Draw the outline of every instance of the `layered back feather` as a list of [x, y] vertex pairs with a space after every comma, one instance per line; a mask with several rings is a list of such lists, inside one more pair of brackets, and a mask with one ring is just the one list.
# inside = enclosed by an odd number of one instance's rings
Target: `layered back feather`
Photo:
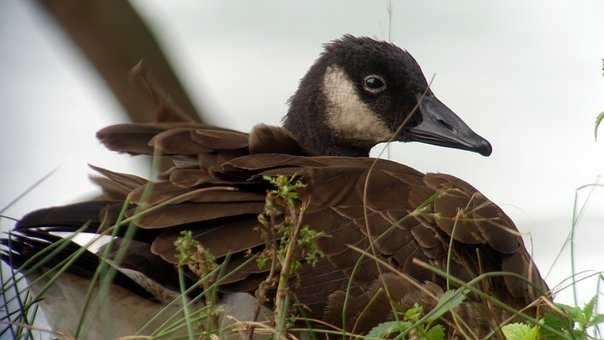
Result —
[[[477, 286], [514, 308], [523, 308], [548, 291], [526, 249], [517, 228], [506, 214], [471, 185], [450, 175], [419, 172], [396, 162], [361, 157], [309, 156], [286, 129], [262, 125], [257, 126], [250, 134], [189, 123], [116, 124], [99, 131], [98, 138], [111, 150], [124, 153], [168, 156], [174, 166], [162, 173], [146, 195], [145, 190], [150, 183], [145, 178], [94, 167], [99, 175], [93, 179], [103, 190], [104, 200], [36, 211], [24, 217], [16, 228], [19, 238], [12, 243], [2, 257], [17, 264], [22, 263], [38, 249], [32, 240], [50, 239], [51, 231], [72, 231], [89, 222], [87, 231], [96, 232], [101, 225], [110, 226], [117, 218], [121, 206], [128, 201], [126, 216], [131, 216], [141, 207], [150, 211], [136, 221], [135, 247], [130, 248], [122, 266], [138, 272], [167, 287], [174, 287], [174, 265], [178, 263], [174, 242], [182, 230], [191, 230], [193, 237], [220, 262], [229, 257], [227, 271], [239, 267], [252, 254], [261, 252], [266, 245], [258, 229], [257, 215], [264, 210], [266, 192], [271, 185], [262, 178], [267, 175], [299, 175], [306, 186], [301, 192], [303, 200], [309, 202], [303, 217], [303, 223], [328, 236], [318, 239], [318, 245], [325, 255], [315, 266], [305, 265], [298, 272], [299, 281], [292, 286], [295, 299], [306, 308], [311, 316], [335, 325], [346, 324], [349, 331], [362, 332], [389, 318], [392, 299], [406, 307], [418, 302], [430, 307], [447, 287], [445, 279], [419, 264], [423, 262], [450, 272], [455, 277], [468, 281], [483, 273], [495, 271], [511, 272], [527, 280], [511, 276], [492, 277]], [[221, 291], [254, 292], [266, 277], [269, 270], [249, 261], [245, 266], [221, 282]], [[380, 265], [351, 247], [374, 251], [385, 263]], [[95, 266], [95, 261], [77, 262], [73, 268]], [[118, 276], [119, 283], [132, 288], [131, 278]], [[476, 295], [469, 299], [484, 307], [490, 305]], [[351, 297], [343, 321], [342, 310], [347, 293]], [[507, 316], [502, 310], [487, 314], [502, 320]], [[362, 261], [360, 269], [353, 273], [357, 261]]]

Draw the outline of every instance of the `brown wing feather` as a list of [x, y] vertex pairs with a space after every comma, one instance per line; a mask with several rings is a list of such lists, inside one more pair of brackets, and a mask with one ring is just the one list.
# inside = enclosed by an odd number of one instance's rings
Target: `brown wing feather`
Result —
[[[176, 263], [174, 241], [183, 229], [193, 229], [195, 238], [221, 261], [229, 254], [232, 261], [228, 266], [231, 270], [264, 247], [254, 217], [263, 210], [267, 185], [261, 175], [299, 174], [307, 185], [301, 194], [310, 204], [304, 215], [304, 223], [328, 235], [318, 241], [326, 256], [315, 267], [303, 266], [300, 270], [298, 283], [292, 288], [298, 300], [309, 307], [312, 315], [340, 325], [344, 292], [349, 285], [358, 298], [350, 305], [347, 322], [365, 330], [388, 317], [389, 306], [383, 296], [375, 298], [368, 315], [360, 313], [373, 294], [389, 289], [399, 302], [420, 301], [427, 306], [431, 303], [420, 290], [410, 288], [409, 283], [349, 247], [351, 245], [367, 250], [375, 248], [377, 256], [435, 292], [444, 290], [444, 280], [426, 269], [419, 267], [414, 258], [444, 269], [447, 265], [450, 242], [452, 246], [450, 264], [451, 274], [467, 281], [486, 271], [509, 271], [530, 279], [539, 289], [533, 290], [524, 281], [509, 277], [492, 279], [490, 285], [483, 285], [504, 302], [521, 308], [547, 289], [535, 267], [514, 224], [505, 213], [470, 185], [455, 177], [441, 174], [424, 174], [395, 162], [365, 158], [322, 156], [306, 156], [290, 134], [280, 128], [259, 126], [250, 134], [186, 123], [118, 124], [97, 133], [102, 142], [113, 150], [135, 154], [152, 154], [152, 145], [173, 159], [175, 167], [162, 174], [145, 200], [146, 208], [170, 201], [141, 217], [136, 223], [148, 233], [151, 252], [168, 263]], [[147, 182], [138, 177], [96, 168], [105, 178], [100, 182], [114, 198], [127, 196], [132, 202], [140, 204]], [[251, 263], [223, 283], [225, 288], [253, 291], [267, 273]], [[353, 269], [359, 260], [362, 264], [352, 278]], [[135, 210], [133, 206], [127, 213], [131, 216]]]
[[115, 151], [133, 154], [152, 154], [153, 150], [149, 143], [152, 138], [159, 133], [168, 129], [191, 126], [198, 126], [197, 124], [189, 123], [141, 123], [137, 124], [119, 124], [106, 127], [97, 132], [97, 138], [109, 149]]
[[[320, 277], [322, 268], [330, 279], [310, 285], [302, 277], [298, 294], [303, 303], [313, 304], [317, 301], [326, 301], [329, 294], [347, 283], [347, 276], [359, 255], [347, 248], [346, 244], [367, 245], [367, 232], [371, 233], [380, 256], [390, 260], [419, 281], [429, 279], [439, 282], [435, 275], [420, 268], [412, 260], [416, 258], [444, 268], [447, 261], [449, 239], [453, 237], [454, 252], [451, 261], [452, 274], [464, 279], [471, 279], [485, 270], [508, 270], [528, 277], [530, 268], [534, 266], [525, 252], [521, 238], [511, 220], [496, 206], [471, 186], [455, 177], [441, 174], [422, 174], [408, 167], [392, 162], [379, 160], [369, 172], [373, 159], [323, 156], [312, 157], [280, 153], [269, 153], [276, 144], [290, 148], [290, 136], [277, 128], [258, 126], [249, 138], [249, 147], [258, 152], [230, 159], [207, 168], [175, 170], [174, 181], [157, 184], [157, 193], [151, 201], [156, 202], [190, 192], [210, 178], [214, 178], [226, 184], [232, 181], [234, 189], [243, 182], [257, 182], [262, 189], [260, 174], [300, 174], [308, 184], [304, 193], [313, 202], [306, 213], [305, 222], [330, 236], [320, 241], [320, 246], [325, 250], [330, 266], [311, 269], [312, 277]], [[193, 204], [197, 200], [193, 196], [173, 206], [162, 208], [139, 222], [145, 228], [159, 228], [260, 211], [261, 204], [216, 204], [238, 200], [233, 192], [216, 190], [211, 193], [200, 194], [197, 201], [210, 202], [208, 206]], [[215, 132], [200, 133], [201, 129], [181, 128], [161, 132], [154, 138], [164, 151], [185, 154], [217, 152], [219, 145], [225, 149], [235, 149], [246, 145], [242, 134]], [[529, 302], [535, 296], [528, 296], [526, 285], [507, 277], [498, 285], [502, 299], [517, 305], [519, 295], [525, 298], [521, 303]], [[366, 291], [375, 278], [376, 270], [365, 270], [352, 285]], [[201, 243], [206, 242], [212, 248], [218, 249], [216, 238], [211, 238], [212, 233], [201, 233], [198, 237]], [[245, 194], [260, 203], [262, 190]], [[430, 197], [434, 198], [420, 214], [414, 211]], [[536, 271], [531, 271], [532, 279], [542, 287], [544, 286]], [[248, 245], [236, 247], [240, 252], [259, 245], [258, 241]], [[480, 261], [473, 254], [479, 248], [486, 256]], [[218, 137], [231, 138], [228, 142], [217, 143]], [[166, 247], [162, 252], [174, 252], [173, 247]], [[367, 212], [368, 229], [365, 223], [365, 208]]]
[[[194, 230], [192, 233], [193, 238], [197, 240], [216, 257], [221, 258], [229, 254], [241, 253], [263, 244], [262, 240], [259, 233], [255, 229], [258, 224], [255, 215], [247, 215], [239, 218], [233, 221], [226, 221], [207, 229]], [[157, 237], [153, 242], [151, 249], [153, 253], [158, 254], [168, 261], [173, 263], [177, 263], [176, 254], [176, 249], [174, 244], [181, 231], [176, 231], [168, 230]]]

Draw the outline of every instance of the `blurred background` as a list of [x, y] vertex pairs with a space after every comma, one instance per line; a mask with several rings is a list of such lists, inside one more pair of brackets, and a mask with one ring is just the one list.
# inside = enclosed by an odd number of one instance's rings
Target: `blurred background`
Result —
[[[81, 2], [4, 0], [0, 2], [0, 179], [0, 208], [10, 205], [2, 214], [18, 219], [33, 209], [72, 202], [91, 196], [96, 190], [87, 178], [89, 163], [120, 171], [147, 173], [147, 161], [108, 153], [94, 137], [95, 131], [111, 123], [150, 120], [145, 104], [138, 105], [119, 87], [127, 82], [127, 70], [141, 58], [126, 49], [155, 36], [155, 43], [139, 49], [162, 84], [171, 85], [175, 92], [169, 94], [189, 113], [206, 123], [247, 131], [260, 122], [279, 124], [299, 80], [321, 51], [322, 44], [347, 33], [387, 39], [410, 51], [420, 64], [427, 78], [435, 75], [432, 90], [477, 132], [491, 141], [495, 152], [488, 158], [466, 152], [419, 144], [392, 144], [389, 158], [427, 172], [448, 172], [471, 183], [500, 206], [516, 221], [534, 254], [538, 266], [552, 287], [571, 274], [569, 247], [564, 245], [575, 219], [577, 270], [604, 271], [604, 189], [589, 187], [575, 193], [578, 186], [597, 182], [604, 168], [604, 145], [593, 140], [595, 116], [604, 109], [604, 82], [602, 64], [604, 53], [604, 1], [492, 1], [470, 0], [447, 2], [433, 0], [417, 1], [204, 1], [133, 0], [128, 8], [137, 12], [107, 10], [104, 5], [81, 12]], [[596, 294], [595, 278], [580, 286], [580, 302]], [[55, 168], [54, 173], [15, 203], [15, 198]], [[149, 30], [144, 33], [128, 15], [140, 15]], [[570, 289], [559, 294], [560, 302], [573, 302]], [[124, 55], [120, 68], [106, 69]], [[1, 219], [4, 231], [15, 222]], [[564, 248], [560, 259], [550, 272], [558, 253]], [[384, 146], [379, 145], [373, 151], [376, 156]]]

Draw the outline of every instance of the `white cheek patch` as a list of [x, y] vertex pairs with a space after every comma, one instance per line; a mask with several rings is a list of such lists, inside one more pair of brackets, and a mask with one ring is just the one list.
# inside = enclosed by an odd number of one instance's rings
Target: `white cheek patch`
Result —
[[389, 140], [392, 135], [392, 133], [374, 111], [369, 108], [358, 96], [353, 83], [342, 69], [336, 66], [329, 66], [326, 71], [323, 80], [323, 91], [327, 100], [326, 113], [328, 125], [341, 136], [345, 138], [375, 141], [378, 142]]

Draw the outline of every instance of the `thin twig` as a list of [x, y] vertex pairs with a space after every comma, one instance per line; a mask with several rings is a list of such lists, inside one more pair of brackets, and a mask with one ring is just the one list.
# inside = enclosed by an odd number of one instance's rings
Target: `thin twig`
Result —
[[12, 200], [5, 206], [1, 209], [0, 210], [0, 214], [2, 214], [8, 209], [28, 194], [34, 189], [49, 178], [50, 177], [60, 168], [58, 166], [47, 173], [41, 178], [39, 179], [27, 188], [20, 194]]
[[275, 306], [276, 336], [278, 339], [282, 338], [286, 338], [286, 334], [287, 330], [285, 326], [287, 315], [287, 298], [289, 291], [288, 282], [292, 265], [294, 260], [294, 255], [298, 241], [299, 232], [301, 228], [304, 213], [308, 205], [309, 201], [305, 201], [300, 208], [299, 213], [296, 214], [296, 207], [290, 207], [290, 214], [293, 216], [297, 216], [297, 220], [291, 234], [284, 259], [281, 267], [278, 286], [275, 298]]

